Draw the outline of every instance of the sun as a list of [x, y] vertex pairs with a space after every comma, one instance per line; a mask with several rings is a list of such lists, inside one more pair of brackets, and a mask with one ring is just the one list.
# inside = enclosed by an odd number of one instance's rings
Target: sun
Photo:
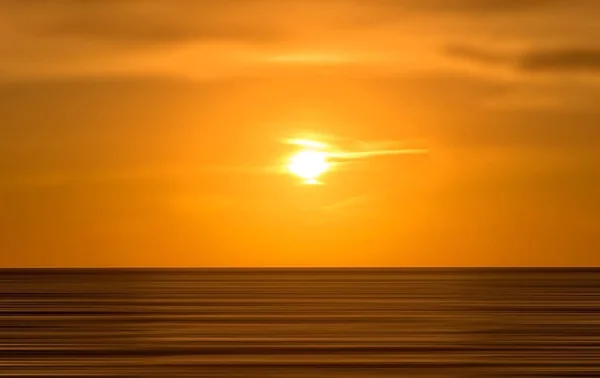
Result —
[[287, 167], [289, 172], [303, 179], [305, 184], [315, 184], [319, 183], [317, 179], [330, 168], [330, 164], [328, 161], [328, 154], [325, 152], [313, 149], [305, 149], [298, 152], [291, 157]]

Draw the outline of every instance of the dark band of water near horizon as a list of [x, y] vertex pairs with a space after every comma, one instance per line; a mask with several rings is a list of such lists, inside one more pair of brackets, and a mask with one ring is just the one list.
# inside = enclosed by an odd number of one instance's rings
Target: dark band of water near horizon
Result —
[[274, 268], [148, 269], [0, 269], [0, 377], [56, 377], [79, 376], [112, 377], [427, 377], [600, 377], [600, 269], [584, 268], [443, 268], [370, 268], [350, 269]]

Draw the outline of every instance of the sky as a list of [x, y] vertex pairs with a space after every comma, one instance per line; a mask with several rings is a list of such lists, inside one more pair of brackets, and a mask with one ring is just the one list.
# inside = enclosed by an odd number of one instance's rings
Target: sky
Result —
[[[367, 266], [600, 266], [600, 65], [600, 2], [593, 0], [117, 0], [95, 1], [0, 0], [0, 267]], [[321, 185], [305, 185], [281, 168], [297, 147], [284, 142], [294, 137], [326, 142], [357, 155], [341, 162], [323, 176]], [[365, 154], [404, 148], [427, 148], [427, 154]]]

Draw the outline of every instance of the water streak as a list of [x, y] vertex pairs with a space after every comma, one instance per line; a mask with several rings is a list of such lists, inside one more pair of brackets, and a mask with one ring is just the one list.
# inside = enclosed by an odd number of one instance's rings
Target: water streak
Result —
[[253, 269], [53, 270], [0, 270], [0, 377], [36, 376], [53, 377], [82, 376], [109, 377], [363, 377], [600, 377], [600, 270], [568, 269]]

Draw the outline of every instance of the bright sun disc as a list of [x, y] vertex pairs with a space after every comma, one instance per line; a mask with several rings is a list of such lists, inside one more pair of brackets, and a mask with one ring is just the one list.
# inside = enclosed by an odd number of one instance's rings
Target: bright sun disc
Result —
[[305, 180], [305, 183], [313, 184], [317, 182], [317, 178], [329, 169], [330, 164], [327, 160], [328, 154], [322, 151], [310, 150], [304, 150], [293, 155], [289, 162], [288, 169], [291, 173]]

